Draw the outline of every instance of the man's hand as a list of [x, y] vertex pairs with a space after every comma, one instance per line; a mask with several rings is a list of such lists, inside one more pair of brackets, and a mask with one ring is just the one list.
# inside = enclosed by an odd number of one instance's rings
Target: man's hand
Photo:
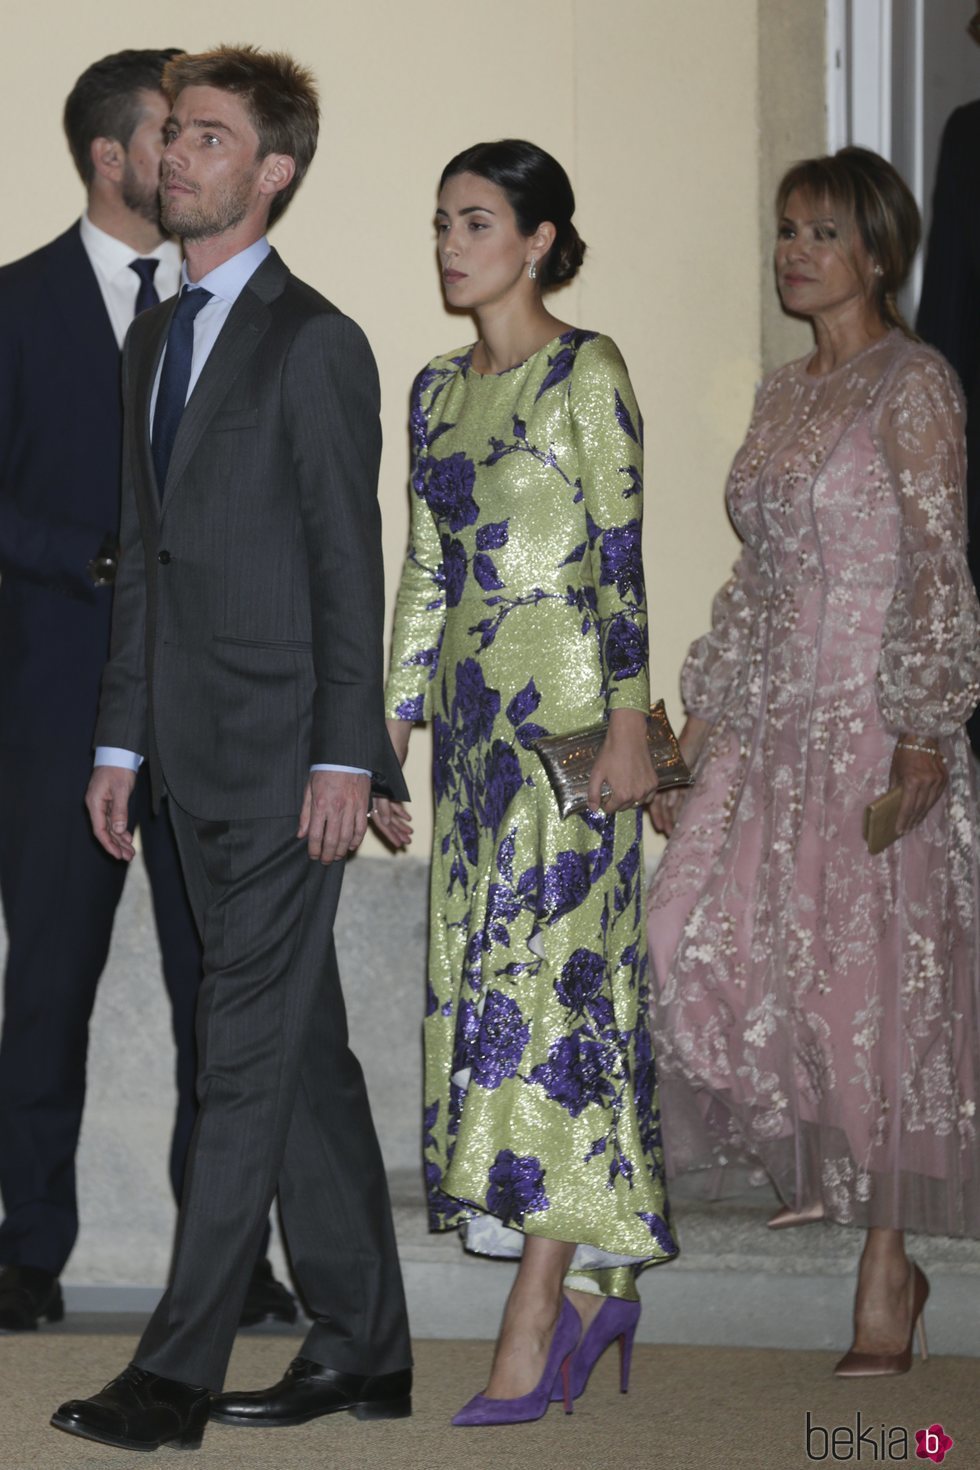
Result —
[[[370, 815], [377, 832], [396, 850], [409, 847], [412, 836], [412, 822], [408, 809], [401, 803], [384, 797], [375, 797]], [[386, 722], [387, 731], [399, 763], [403, 768], [407, 757], [410, 736], [413, 726], [411, 721], [388, 718]]]
[[135, 855], [133, 836], [128, 829], [128, 814], [129, 800], [135, 785], [136, 773], [131, 770], [114, 766], [105, 765], [94, 768], [87, 790], [85, 800], [94, 835], [100, 844], [113, 857], [129, 863]]
[[367, 827], [367, 812], [370, 799], [370, 780], [369, 776], [340, 771], [312, 771], [306, 786], [297, 837], [306, 840], [310, 859], [326, 864], [345, 858], [360, 845]]

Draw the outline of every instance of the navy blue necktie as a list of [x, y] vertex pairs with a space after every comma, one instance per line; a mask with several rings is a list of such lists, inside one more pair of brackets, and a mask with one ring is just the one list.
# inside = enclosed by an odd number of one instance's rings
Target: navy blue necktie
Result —
[[140, 283], [135, 304], [135, 316], [153, 306], [159, 304], [160, 298], [154, 283], [154, 276], [159, 263], [159, 259], [149, 258], [137, 258], [129, 263], [129, 268], [134, 271], [139, 278]]
[[162, 496], [173, 447], [187, 397], [192, 363], [194, 320], [199, 312], [211, 298], [211, 293], [202, 288], [195, 288], [184, 285], [172, 318], [160, 377], [152, 428], [152, 449], [158, 492]]

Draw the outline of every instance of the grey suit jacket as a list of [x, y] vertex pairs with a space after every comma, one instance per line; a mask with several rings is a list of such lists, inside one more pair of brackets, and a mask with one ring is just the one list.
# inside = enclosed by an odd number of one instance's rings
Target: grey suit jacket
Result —
[[383, 577], [376, 487], [381, 444], [377, 371], [367, 340], [355, 324], [289, 272], [274, 250], [253, 275], [231, 311], [184, 410], [164, 487], [156, 486], [149, 436], [150, 399], [175, 300], [138, 316], [128, 336], [123, 361], [124, 411], [122, 550], [116, 585], [110, 658], [103, 679], [96, 743], [130, 749], [147, 755], [156, 796], [166, 788], [185, 811], [212, 820], [297, 814], [311, 763], [333, 763], [370, 769], [377, 790], [403, 799], [408, 795], [384, 725], [382, 686]]

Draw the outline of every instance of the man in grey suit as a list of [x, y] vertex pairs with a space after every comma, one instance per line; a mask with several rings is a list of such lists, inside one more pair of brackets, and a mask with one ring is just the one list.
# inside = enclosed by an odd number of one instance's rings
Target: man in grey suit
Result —
[[[134, 856], [126, 815], [134, 767], [145, 755], [156, 794], [168, 793], [187, 884], [204, 943], [204, 974], [198, 1020], [201, 1108], [188, 1166], [170, 1282], [129, 1367], [98, 1395], [64, 1404], [51, 1421], [66, 1431], [127, 1449], [198, 1445], [208, 1415], [235, 1424], [287, 1424], [348, 1408], [360, 1417], [399, 1417], [411, 1411], [410, 1345], [386, 1185], [359, 1065], [350, 1050], [331, 933], [345, 858], [363, 838], [371, 790], [407, 795], [384, 725], [381, 682], [383, 589], [376, 484], [380, 447], [377, 370], [361, 330], [288, 270], [264, 237], [299, 185], [315, 149], [319, 114], [311, 76], [287, 57], [245, 47], [174, 59], [163, 76], [170, 104], [161, 185], [163, 223], [186, 245], [181, 297], [138, 317], [126, 344], [123, 519], [110, 659], [105, 671], [88, 805], [96, 837], [123, 862]], [[300, 1356], [271, 1390], [218, 1396], [266, 1213], [277, 1191], [294, 1272], [313, 1322]]]

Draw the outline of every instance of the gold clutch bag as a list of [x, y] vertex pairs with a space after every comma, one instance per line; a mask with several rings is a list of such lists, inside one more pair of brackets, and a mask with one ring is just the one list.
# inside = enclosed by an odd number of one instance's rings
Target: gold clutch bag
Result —
[[902, 787], [897, 785], [868, 805], [864, 810], [863, 833], [870, 854], [875, 855], [882, 851], [899, 837], [896, 827], [902, 796]]
[[[607, 732], [607, 724], [601, 724], [564, 735], [544, 736], [532, 744], [539, 756], [555, 793], [561, 818], [586, 809], [588, 788], [593, 766]], [[683, 757], [661, 700], [651, 707], [647, 720], [647, 743], [657, 776], [659, 791], [692, 785], [693, 779]]]

